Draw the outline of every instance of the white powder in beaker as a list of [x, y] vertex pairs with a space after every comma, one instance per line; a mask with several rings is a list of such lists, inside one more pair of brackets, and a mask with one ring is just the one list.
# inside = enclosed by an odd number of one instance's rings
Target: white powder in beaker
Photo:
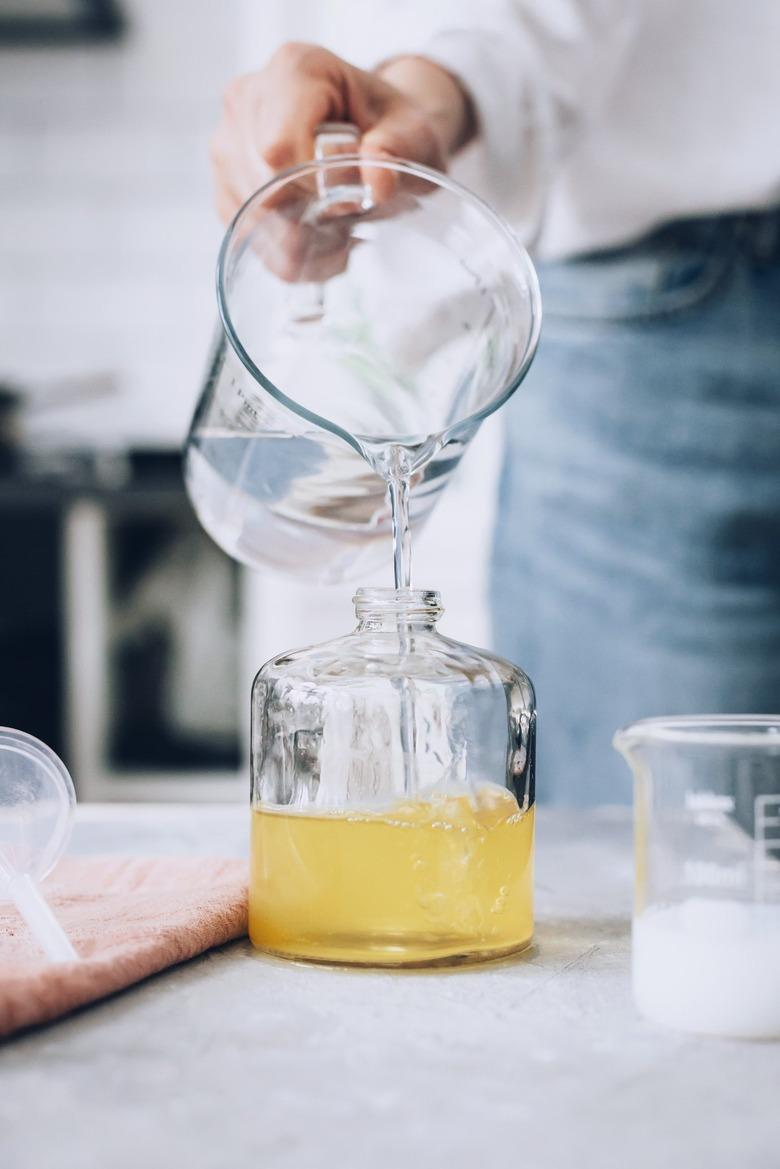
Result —
[[780, 1038], [780, 904], [740, 902], [734, 900], [694, 898], [672, 906], [649, 908], [633, 920], [633, 982], [635, 1002], [642, 1013], [656, 1023], [684, 1030], [723, 1036], [751, 1038]]

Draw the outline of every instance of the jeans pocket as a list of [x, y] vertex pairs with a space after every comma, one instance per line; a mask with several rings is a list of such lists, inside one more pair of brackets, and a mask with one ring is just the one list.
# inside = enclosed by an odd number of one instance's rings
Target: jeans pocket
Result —
[[672, 225], [633, 245], [607, 252], [589, 254], [567, 261], [541, 264], [539, 270], [545, 316], [553, 319], [589, 321], [634, 321], [671, 314], [695, 307], [725, 283], [736, 253], [736, 236], [733, 221], [704, 220], [682, 225]]

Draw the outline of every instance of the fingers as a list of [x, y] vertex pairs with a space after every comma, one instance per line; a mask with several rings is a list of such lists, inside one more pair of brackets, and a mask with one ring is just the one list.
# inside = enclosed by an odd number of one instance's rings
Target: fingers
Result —
[[[224, 93], [222, 117], [210, 147], [217, 211], [224, 223], [229, 223], [243, 204], [276, 173], [313, 158], [316, 127], [326, 121], [353, 121], [363, 134], [361, 180], [370, 187], [375, 204], [385, 204], [388, 212], [400, 186], [413, 191], [413, 181], [371, 164], [370, 158], [404, 158], [440, 169], [445, 168], [445, 151], [430, 118], [408, 96], [376, 75], [363, 72], [324, 49], [312, 45], [292, 44], [280, 47], [262, 71], [234, 79]], [[348, 259], [350, 230], [345, 216], [340, 226], [336, 215], [329, 231], [320, 223], [314, 231], [301, 221], [301, 212], [315, 192], [314, 176], [303, 175], [266, 193], [261, 206], [253, 206], [258, 239], [254, 242], [267, 267], [286, 281], [321, 280], [343, 269]]]
[[[320, 46], [292, 43], [280, 47], [263, 70], [234, 79], [225, 90], [222, 119], [212, 143], [211, 154], [218, 210], [223, 220], [229, 221], [246, 199], [275, 173], [313, 158], [314, 136], [320, 122], [347, 120], [355, 123], [364, 135], [361, 153], [386, 158], [401, 157], [443, 169], [446, 162], [444, 149], [431, 122], [422, 109], [398, 89], [381, 78], [354, 67]], [[380, 203], [392, 197], [398, 180], [390, 171], [366, 167], [363, 178], [374, 190], [374, 198]]]
[[332, 53], [317, 46], [302, 44], [288, 44], [280, 47], [262, 71], [249, 77], [240, 96], [238, 114], [244, 136], [243, 148], [252, 150], [274, 174], [313, 157], [313, 142], [316, 126], [322, 121], [342, 119], [345, 115], [341, 79], [342, 72], [349, 67]]
[[343, 72], [352, 68], [328, 51], [312, 45], [291, 44], [282, 46], [260, 72], [235, 78], [224, 92], [222, 119], [210, 146], [218, 210], [223, 220], [229, 220], [243, 203], [274, 174], [312, 158], [315, 128], [320, 122], [345, 118]]

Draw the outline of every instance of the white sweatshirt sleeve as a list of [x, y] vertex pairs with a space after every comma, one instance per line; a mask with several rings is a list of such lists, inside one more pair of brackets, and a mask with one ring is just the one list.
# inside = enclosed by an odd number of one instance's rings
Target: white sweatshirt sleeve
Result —
[[[422, 52], [459, 78], [473, 100], [478, 123], [478, 137], [464, 177], [532, 240], [539, 230], [547, 188], [590, 118], [598, 111], [625, 62], [627, 51], [638, 25], [639, 0], [479, 0], [470, 0], [425, 46]], [[455, 173], [463, 168], [456, 162]]]

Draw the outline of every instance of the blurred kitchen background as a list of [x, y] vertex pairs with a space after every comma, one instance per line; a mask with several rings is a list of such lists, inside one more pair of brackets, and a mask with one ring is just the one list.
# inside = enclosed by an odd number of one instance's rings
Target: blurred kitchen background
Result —
[[[352, 626], [351, 586], [320, 589], [234, 566], [200, 531], [183, 491], [179, 452], [197, 396], [215, 321], [214, 270], [221, 229], [212, 207], [207, 143], [217, 120], [222, 87], [233, 74], [260, 66], [279, 43], [291, 39], [322, 42], [367, 67], [393, 52], [417, 46], [450, 6], [431, 0], [422, 6], [403, 0], [362, 5], [342, 0], [0, 0], [0, 587], [0, 724], [22, 728], [46, 740], [69, 764], [81, 799], [207, 799], [246, 796], [249, 690], [254, 672], [271, 653], [343, 633]], [[481, 433], [415, 549], [415, 582], [442, 590], [447, 611], [442, 627], [467, 642], [490, 643], [484, 594], [500, 431], [494, 420]]]

